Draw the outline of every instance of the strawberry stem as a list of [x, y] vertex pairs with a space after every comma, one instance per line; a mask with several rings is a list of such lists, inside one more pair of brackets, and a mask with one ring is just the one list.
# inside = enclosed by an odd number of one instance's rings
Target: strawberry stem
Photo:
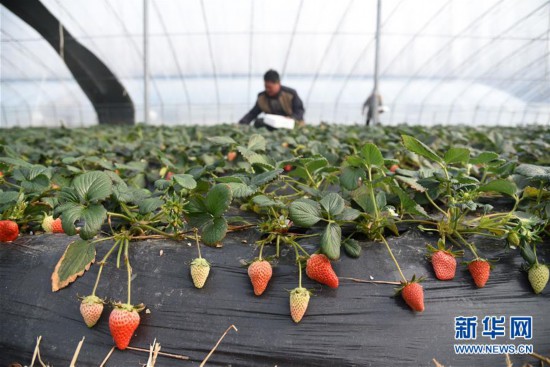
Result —
[[429, 191], [425, 191], [426, 196], [429, 202], [439, 211], [446, 217], [449, 217], [449, 214], [439, 207], [430, 196], [428, 192]]
[[92, 296], [95, 296], [95, 293], [98, 286], [102, 271], [104, 264], [105, 266], [106, 261], [111, 254], [114, 250], [119, 244], [121, 242], [117, 241], [116, 240], [114, 244], [111, 248], [106, 254], [101, 261], [99, 265], [101, 265], [100, 266], [96, 280], [92, 293]]
[[302, 262], [298, 261], [299, 271], [299, 288], [302, 288], [302, 270], [301, 263]]
[[125, 255], [125, 262], [127, 267], [128, 279], [128, 295], [127, 304], [131, 306], [131, 275], [132, 271], [129, 260], [128, 251], [129, 245], [129, 241], [128, 239], [124, 239]]
[[199, 258], [202, 258], [201, 253], [200, 245], [199, 241], [198, 232], [197, 228], [194, 228], [195, 239], [198, 251]]
[[276, 255], [278, 259], [280, 252], [280, 235], [277, 235], [276, 238]]
[[[121, 268], [120, 267], [120, 262], [121, 256], [123, 249], [123, 247], [125, 246], [121, 245], [118, 250], [116, 265], [117, 269]], [[120, 241], [122, 241], [121, 239]]]
[[473, 245], [468, 242], [461, 236], [459, 232], [455, 232], [457, 236], [470, 250], [473, 254], [475, 256], [476, 260], [480, 258], [479, 257]]
[[407, 282], [407, 280], [404, 275], [389, 245], [384, 236], [380, 236], [380, 237], [386, 246], [387, 249], [399, 272], [401, 277], [404, 281], [405, 282]]
[[292, 244], [294, 248], [296, 257], [296, 260], [298, 264], [299, 270], [299, 286], [301, 289], [302, 285], [302, 272], [301, 263], [299, 260], [298, 244], [296, 242], [292, 241]]
[[264, 244], [263, 242], [260, 247], [259, 258], [260, 262], [262, 260], [262, 256]]

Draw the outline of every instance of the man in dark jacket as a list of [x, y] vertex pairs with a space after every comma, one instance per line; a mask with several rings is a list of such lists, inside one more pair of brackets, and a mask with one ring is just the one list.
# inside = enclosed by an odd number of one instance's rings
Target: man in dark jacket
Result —
[[304, 108], [301, 100], [295, 90], [281, 85], [279, 74], [274, 70], [268, 70], [264, 75], [264, 81], [265, 91], [259, 93], [256, 103], [252, 109], [239, 121], [239, 124], [249, 124], [256, 119], [255, 127], [265, 126], [260, 119], [255, 118], [262, 112], [269, 114], [273, 114], [288, 117], [294, 119], [299, 124], [303, 124]]

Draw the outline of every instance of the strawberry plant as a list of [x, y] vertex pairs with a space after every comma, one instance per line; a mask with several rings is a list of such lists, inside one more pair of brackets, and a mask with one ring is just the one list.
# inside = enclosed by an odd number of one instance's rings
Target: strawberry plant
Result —
[[[548, 280], [548, 268], [537, 247], [546, 246], [550, 227], [550, 162], [548, 134], [544, 127], [509, 128], [435, 127], [402, 126], [388, 127], [331, 126], [322, 124], [289, 131], [266, 131], [228, 125], [166, 128], [140, 125], [133, 127], [95, 127], [87, 129], [17, 129], [3, 131], [0, 141], [0, 240], [18, 242], [19, 234], [51, 232], [75, 236], [56, 265], [52, 275], [52, 290], [59, 290], [83, 275], [95, 263], [97, 246], [111, 246], [98, 264], [98, 276], [91, 294], [83, 298], [79, 308], [87, 325], [94, 326], [104, 309], [104, 300], [96, 293], [104, 265], [126, 266], [126, 271], [131, 274], [128, 256], [132, 242], [144, 239], [168, 239], [180, 242], [194, 240], [199, 254], [190, 265], [191, 278], [197, 289], [205, 285], [211, 266], [200, 254], [200, 243], [221, 247], [228, 232], [248, 228], [255, 230], [258, 255], [252, 256], [249, 273], [256, 295], [277, 287], [272, 265], [283, 253], [282, 246], [292, 249], [298, 272], [298, 287], [290, 292], [290, 313], [295, 322], [302, 320], [310, 300], [310, 292], [301, 285], [303, 269], [308, 277], [334, 289], [340, 284], [331, 262], [339, 258], [343, 249], [349, 257], [357, 257], [362, 253], [361, 240], [375, 241], [385, 247], [400, 276], [400, 294], [413, 311], [424, 310], [424, 292], [416, 276], [406, 278], [394, 253], [392, 237], [414, 227], [437, 236], [437, 247], [427, 246], [436, 279], [454, 281], [458, 256], [462, 256], [478, 288], [490, 281], [491, 264], [476, 246], [479, 237], [493, 239], [493, 244], [522, 255], [527, 276], [535, 293], [543, 292]], [[128, 301], [115, 306], [110, 324], [116, 344], [123, 350], [139, 322], [138, 307]], [[300, 243], [305, 238], [314, 239], [319, 247], [309, 254]], [[275, 246], [274, 256], [264, 256], [264, 246]], [[128, 278], [128, 296], [132, 291]]]

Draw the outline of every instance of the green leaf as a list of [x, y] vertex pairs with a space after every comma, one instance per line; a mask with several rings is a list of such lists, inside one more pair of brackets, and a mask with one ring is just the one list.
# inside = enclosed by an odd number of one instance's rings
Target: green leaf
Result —
[[39, 176], [43, 176], [42, 175], [49, 179], [51, 178], [51, 173], [49, 169], [43, 166], [39, 165], [33, 165], [28, 171], [26, 179], [27, 178], [30, 182]]
[[205, 213], [207, 212], [207, 208], [205, 204], [205, 201], [203, 197], [198, 195], [196, 195], [189, 198], [189, 202], [186, 206], [186, 210], [190, 213]]
[[108, 175], [99, 171], [91, 171], [78, 176], [73, 182], [73, 186], [81, 199], [88, 202], [102, 200], [110, 196], [112, 192], [112, 182]]
[[417, 139], [411, 136], [406, 135], [402, 135], [403, 145], [410, 151], [436, 162], [443, 164], [443, 159], [436, 154], [432, 149]]
[[360, 256], [362, 248], [361, 247], [357, 241], [353, 239], [346, 239], [342, 244], [347, 255], [351, 257], [352, 258], [357, 258]]
[[357, 210], [352, 208], [346, 207], [343, 211], [343, 212], [336, 216], [336, 219], [340, 221], [352, 221], [354, 220], [359, 216], [361, 212]]
[[148, 198], [141, 201], [138, 204], [140, 214], [144, 215], [155, 211], [159, 208], [164, 204], [163, 200], [157, 197], [151, 197], [153, 198]]
[[92, 204], [88, 206], [88, 207], [81, 211], [80, 217], [84, 221], [84, 225], [81, 229], [80, 234], [81, 239], [90, 239], [94, 237], [100, 230], [102, 225], [107, 218], [107, 210], [100, 204]]
[[227, 183], [232, 192], [233, 197], [238, 198], [245, 198], [250, 196], [254, 194], [258, 189], [254, 187], [248, 185], [244, 183], [240, 183], [232, 182], [231, 183]]
[[81, 216], [81, 214], [85, 207], [83, 205], [70, 202], [56, 208], [55, 213], [61, 213], [62, 223], [62, 227], [64, 231], [68, 236], [72, 236], [77, 234], [76, 229], [73, 223], [78, 220]]
[[447, 151], [444, 156], [444, 160], [447, 164], [462, 163], [466, 163], [469, 161], [470, 153], [469, 149], [453, 147], [448, 150]]
[[344, 209], [345, 203], [343, 198], [336, 193], [329, 193], [320, 200], [320, 204], [331, 217], [336, 216], [342, 213]]
[[248, 149], [255, 151], [264, 151], [266, 148], [266, 141], [264, 137], [258, 134], [253, 134], [250, 138], [248, 144]]
[[235, 140], [230, 137], [226, 136], [216, 136], [214, 137], [208, 137], [207, 140], [217, 145], [226, 145], [237, 144]]
[[131, 202], [131, 201], [135, 200], [133, 195], [133, 191], [124, 183], [118, 183], [114, 185], [113, 186], [113, 195], [116, 200], [123, 203]]
[[19, 192], [15, 191], [11, 191], [1, 192], [0, 190], [0, 204], [4, 204], [17, 201], [19, 196]]
[[515, 196], [517, 189], [516, 185], [512, 182], [504, 179], [498, 179], [489, 182], [479, 187], [479, 191], [486, 192], [496, 192], [504, 194], [511, 196]]
[[498, 159], [499, 155], [497, 153], [488, 151], [487, 152], [483, 152], [481, 153], [476, 157], [470, 159], [470, 163], [475, 164], [483, 164], [488, 163], [494, 160]]
[[270, 182], [276, 179], [283, 171], [283, 169], [275, 169], [277, 170], [273, 170], [261, 173], [252, 177], [251, 180], [251, 184], [256, 186], [260, 186]]
[[362, 155], [367, 166], [371, 167], [372, 166], [376, 166], [380, 167], [384, 165], [384, 159], [380, 151], [377, 146], [371, 143], [366, 143], [361, 150], [361, 155]]
[[220, 217], [228, 209], [230, 204], [232, 200], [232, 192], [230, 188], [227, 184], [217, 184], [209, 191], [206, 197], [205, 204], [208, 212], [215, 217]]
[[352, 199], [362, 208], [364, 212], [374, 214], [375, 210], [368, 188], [366, 186], [362, 186], [355, 190], [351, 193]]
[[26, 192], [36, 193], [40, 193], [48, 189], [50, 185], [50, 181], [48, 177], [44, 175], [39, 175], [30, 180], [25, 180], [21, 182], [21, 185]]
[[549, 182], [550, 180], [550, 167], [539, 166], [530, 164], [522, 164], [515, 168], [514, 173], [533, 179]]
[[207, 224], [208, 223], [213, 220], [213, 219], [212, 215], [206, 212], [196, 212], [192, 213], [189, 213], [186, 217], [189, 226], [196, 228], [200, 228]]
[[76, 280], [77, 276], [82, 276], [89, 268], [91, 264], [95, 261], [95, 246], [88, 241], [79, 239], [71, 243], [70, 243], [62, 256], [58, 262], [51, 276], [52, 284], [52, 291], [57, 291], [65, 287], [69, 284]]
[[342, 168], [340, 179], [340, 184], [347, 190], [352, 190], [356, 189], [359, 185], [359, 179], [365, 179], [365, 172], [362, 168], [347, 166]]
[[308, 228], [312, 226], [322, 219], [321, 211], [318, 204], [312, 200], [306, 199], [300, 199], [292, 203], [289, 208], [289, 215], [292, 221], [298, 226]]
[[429, 216], [423, 207], [417, 203], [403, 190], [397, 186], [391, 186], [391, 191], [398, 196], [402, 207], [405, 212], [411, 214], [416, 215], [420, 215], [424, 217], [429, 217]]
[[340, 226], [336, 223], [329, 223], [325, 229], [322, 235], [321, 240], [321, 252], [325, 254], [328, 258], [332, 260], [336, 260], [340, 257], [341, 237], [341, 230]]
[[377, 206], [381, 211], [387, 204], [386, 195], [384, 191], [379, 191], [375, 196]]
[[18, 158], [6, 157], [0, 157], [0, 162], [4, 163], [11, 166], [18, 167], [31, 167], [32, 165], [30, 163]]
[[172, 179], [179, 185], [185, 189], [191, 190], [197, 187], [197, 183], [193, 177], [194, 176], [192, 176], [188, 174], [176, 174], [172, 176]]
[[397, 175], [396, 174], [395, 178], [400, 181], [401, 181], [415, 190], [419, 192], [425, 192], [426, 188], [420, 184], [416, 178], [409, 177]]
[[202, 229], [201, 237], [203, 242], [208, 245], [215, 245], [221, 242], [225, 236], [228, 228], [228, 225], [224, 217], [213, 218], [213, 219], [206, 223]]
[[256, 195], [252, 200], [255, 204], [261, 207], [276, 207], [280, 208], [285, 207], [284, 203], [281, 202], [277, 200], [277, 201], [271, 199], [264, 195]]
[[305, 167], [307, 168], [309, 172], [314, 172], [322, 168], [327, 166], [329, 163], [327, 159], [325, 157], [317, 155], [317, 156], [300, 160], [305, 163]]

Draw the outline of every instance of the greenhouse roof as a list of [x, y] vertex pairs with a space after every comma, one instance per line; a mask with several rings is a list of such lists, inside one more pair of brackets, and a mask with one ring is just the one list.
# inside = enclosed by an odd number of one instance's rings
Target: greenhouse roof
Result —
[[[362, 121], [361, 106], [373, 88], [376, 12], [376, 1], [296, 0], [277, 1], [255, 0], [149, 0], [150, 84], [150, 123], [176, 124], [234, 122], [246, 113], [263, 87], [262, 75], [269, 67], [279, 70], [284, 84], [297, 90], [306, 106], [306, 120], [315, 123], [320, 121], [354, 123]], [[484, 124], [550, 123], [550, 2], [546, 0], [460, 0], [435, 1], [382, 0], [380, 59], [380, 93], [389, 110], [381, 117], [382, 123], [461, 123]], [[92, 105], [59, 55], [41, 35], [5, 7], [1, 6], [1, 126], [59, 125], [61, 121], [70, 126], [97, 124], [97, 116]], [[143, 121], [143, 18], [143, 2], [134, 0], [40, 0], [67, 31], [105, 63], [121, 82], [134, 103], [137, 121]]]

